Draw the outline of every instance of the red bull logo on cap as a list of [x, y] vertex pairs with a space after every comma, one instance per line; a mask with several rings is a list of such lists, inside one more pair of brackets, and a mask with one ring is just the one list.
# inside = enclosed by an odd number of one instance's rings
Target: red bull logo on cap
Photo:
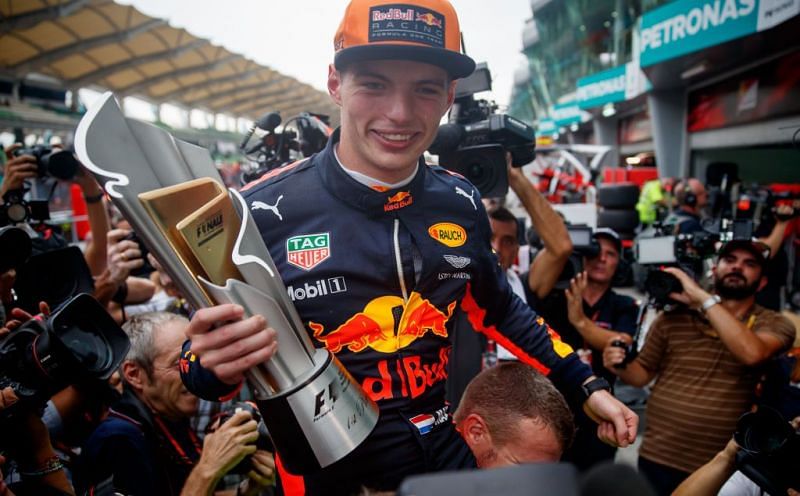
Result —
[[388, 212], [401, 209], [413, 203], [413, 197], [409, 191], [401, 191], [387, 198], [387, 202], [384, 206], [384, 211]]
[[[429, 333], [442, 337], [448, 337], [446, 325], [452, 315], [456, 305], [455, 301], [449, 304], [446, 312], [442, 312], [418, 293], [412, 292], [406, 304], [400, 296], [381, 296], [370, 301], [363, 310], [350, 318], [336, 329], [326, 333], [323, 325], [313, 322], [308, 323], [314, 337], [333, 353], [337, 353], [346, 347], [350, 351], [358, 353], [368, 348], [384, 353], [392, 353], [404, 348]], [[395, 333], [395, 320], [391, 310], [399, 306], [404, 309]]]
[[415, 21], [419, 22], [423, 22], [429, 26], [434, 26], [439, 28], [443, 28], [443, 24], [442, 19], [437, 18], [434, 14], [428, 12], [424, 14], [417, 13], [416, 16]]

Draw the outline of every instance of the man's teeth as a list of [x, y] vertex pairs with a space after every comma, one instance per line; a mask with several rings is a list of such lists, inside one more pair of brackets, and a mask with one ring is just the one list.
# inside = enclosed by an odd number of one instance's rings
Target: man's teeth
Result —
[[393, 141], [407, 141], [411, 139], [412, 135], [410, 134], [395, 134], [379, 133], [380, 136], [388, 140]]

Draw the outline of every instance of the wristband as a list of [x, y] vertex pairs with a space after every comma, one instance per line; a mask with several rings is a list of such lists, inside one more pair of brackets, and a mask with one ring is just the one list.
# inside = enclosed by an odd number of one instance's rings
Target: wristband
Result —
[[105, 196], [103, 192], [100, 193], [96, 195], [88, 196], [84, 195], [84, 199], [87, 204], [92, 204], [100, 202], [104, 197]]
[[702, 303], [701, 308], [704, 313], [714, 306], [721, 302], [720, 296], [715, 294], [716, 295], [712, 295]]
[[27, 477], [39, 477], [47, 475], [58, 471], [63, 469], [63, 464], [57, 455], [52, 457], [48, 458], [45, 464], [32, 471], [20, 471], [20, 475]]

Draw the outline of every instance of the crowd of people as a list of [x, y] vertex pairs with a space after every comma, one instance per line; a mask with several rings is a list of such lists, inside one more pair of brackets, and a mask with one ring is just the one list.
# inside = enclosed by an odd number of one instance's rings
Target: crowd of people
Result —
[[[252, 213], [286, 287], [301, 287], [334, 277], [342, 280], [340, 291], [295, 300], [295, 306], [315, 345], [329, 348], [379, 409], [379, 421], [368, 438], [340, 461], [308, 474], [292, 474], [281, 465], [244, 378], [249, 369], [272, 358], [281, 347], [269, 322], [233, 303], [193, 309], [159, 261], [163, 253], [148, 253], [90, 173], [82, 167], [74, 178], [87, 205], [91, 233], [76, 264], [56, 273], [37, 273], [42, 291], [24, 297], [43, 300], [34, 308], [19, 308], [15, 277], [68, 246], [58, 230], [46, 224], [21, 224], [32, 245], [11, 245], [8, 227], [0, 231], [0, 251], [9, 262], [0, 266], [0, 340], [7, 341], [31, 319], [45, 320], [67, 298], [45, 288], [71, 284], [87, 273], [93, 282], [89, 291], [123, 329], [130, 347], [108, 381], [78, 380], [40, 404], [28, 400], [20, 386], [0, 381], [0, 494], [251, 495], [349, 495], [369, 491], [395, 491], [410, 475], [449, 470], [489, 469], [521, 464], [569, 462], [584, 474], [614, 459], [618, 448], [631, 446], [639, 433], [639, 417], [614, 395], [616, 384], [651, 388], [637, 467], [655, 494], [750, 494], [735, 461], [739, 446], [732, 439], [739, 417], [755, 408], [774, 408], [787, 420], [800, 421], [800, 366], [792, 352], [796, 329], [783, 315], [758, 303], [787, 225], [780, 218], [763, 238], [723, 243], [716, 254], [709, 287], [677, 268], [663, 269], [679, 279], [682, 289], [670, 294], [676, 305], [656, 317], [639, 344], [642, 302], [612, 289], [625, 255], [622, 238], [610, 228], [593, 230], [594, 252], [581, 254], [580, 271], [564, 281], [563, 270], [575, 255], [565, 222], [518, 168], [508, 165], [509, 184], [523, 206], [540, 243], [535, 250], [520, 244], [520, 221], [502, 205], [481, 202], [476, 188], [462, 177], [422, 159], [454, 97], [456, 82], [473, 71], [475, 62], [461, 52], [457, 13], [446, 0], [412, 0], [403, 7], [417, 11], [417, 21], [398, 22], [405, 13], [373, 0], [352, 0], [334, 37], [335, 57], [329, 68], [328, 93], [341, 110], [341, 123], [322, 152], [267, 174], [240, 190], [247, 203], [262, 202], [276, 207]], [[647, 185], [640, 210], [646, 223], [655, 222], [658, 207], [672, 211], [667, 220], [677, 234], [698, 232], [707, 198], [702, 181], [689, 179]], [[21, 190], [39, 175], [35, 157], [15, 155], [9, 148], [0, 193]], [[311, 264], [293, 264], [287, 239], [313, 233], [326, 233], [330, 249]], [[358, 314], [380, 324], [379, 336], [364, 337], [362, 346], [336, 344], [329, 337]], [[440, 330], [423, 315], [408, 315], [424, 304], [446, 327]], [[7, 364], [0, 346], [0, 373]]]

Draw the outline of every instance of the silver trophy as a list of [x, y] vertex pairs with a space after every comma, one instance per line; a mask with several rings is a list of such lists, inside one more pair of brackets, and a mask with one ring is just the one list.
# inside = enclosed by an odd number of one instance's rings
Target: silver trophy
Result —
[[225, 189], [206, 149], [173, 138], [168, 132], [155, 126], [124, 117], [111, 92], [105, 94], [83, 117], [76, 130], [75, 147], [78, 157], [94, 175], [149, 249], [154, 253], [185, 296], [196, 308], [225, 303], [236, 303], [243, 307], [247, 316], [261, 314], [278, 333], [279, 348], [273, 358], [249, 370], [247, 379], [277, 450], [286, 468], [296, 475], [310, 473], [340, 460], [358, 446], [371, 432], [378, 420], [378, 409], [332, 353], [323, 348], [315, 349], [298, 315], [244, 200], [237, 191]]

